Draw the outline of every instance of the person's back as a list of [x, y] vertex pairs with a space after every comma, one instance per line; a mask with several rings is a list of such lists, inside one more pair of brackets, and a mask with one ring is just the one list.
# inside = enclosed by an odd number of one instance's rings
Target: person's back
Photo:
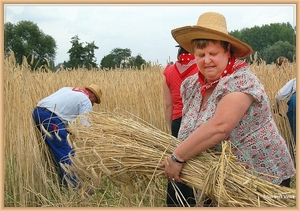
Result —
[[45, 108], [54, 113], [64, 120], [67, 121], [71, 121], [75, 119], [77, 115], [82, 114], [84, 113], [92, 110], [92, 104], [88, 97], [84, 92], [80, 91], [73, 90], [73, 87], [64, 87], [38, 102], [37, 106]]

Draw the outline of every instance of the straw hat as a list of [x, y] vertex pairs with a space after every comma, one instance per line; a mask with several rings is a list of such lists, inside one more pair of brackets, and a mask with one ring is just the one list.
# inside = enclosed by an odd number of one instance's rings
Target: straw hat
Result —
[[94, 93], [97, 99], [97, 102], [94, 103], [100, 104], [101, 100], [102, 99], [100, 99], [102, 95], [102, 91], [101, 91], [100, 87], [95, 84], [91, 84], [91, 85], [85, 87], [85, 89], [87, 89]]
[[198, 20], [197, 25], [191, 26], [186, 26], [174, 29], [171, 32], [173, 37], [177, 42], [181, 46], [188, 51], [192, 53], [191, 41], [195, 39], [211, 39], [215, 40], [226, 41], [230, 43], [232, 47], [233, 55], [238, 58], [244, 58], [250, 55], [253, 51], [251, 47], [247, 44], [232, 36], [228, 34], [226, 20], [224, 16], [218, 13], [212, 12], [208, 12], [201, 15]]

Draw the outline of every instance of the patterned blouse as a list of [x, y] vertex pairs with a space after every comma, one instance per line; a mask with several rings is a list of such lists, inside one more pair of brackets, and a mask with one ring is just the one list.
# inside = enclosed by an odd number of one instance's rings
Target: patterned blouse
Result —
[[[279, 184], [284, 180], [290, 178], [295, 175], [296, 171], [291, 157], [285, 141], [280, 134], [271, 113], [268, 97], [263, 86], [253, 72], [252, 73], [248, 65], [237, 70], [230, 75], [223, 77], [214, 89], [211, 95], [201, 110], [200, 109], [202, 98], [200, 91], [201, 85], [198, 80], [198, 75], [194, 75], [188, 78], [182, 83], [181, 90], [183, 105], [183, 115], [181, 125], [178, 136], [179, 139], [184, 140], [202, 124], [211, 119], [215, 113], [217, 105], [224, 96], [232, 92], [241, 92], [249, 94], [253, 96], [255, 100], [251, 105], [239, 123], [232, 131], [230, 135], [224, 140], [230, 140], [233, 154], [237, 157], [238, 161], [242, 163], [246, 169], [262, 173], [256, 175], [275, 184]], [[221, 143], [212, 148], [221, 152]]]

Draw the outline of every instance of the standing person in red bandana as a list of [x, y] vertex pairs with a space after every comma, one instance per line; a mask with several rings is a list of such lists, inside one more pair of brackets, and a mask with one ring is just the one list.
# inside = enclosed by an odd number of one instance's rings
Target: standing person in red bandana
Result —
[[[164, 97], [166, 108], [166, 119], [168, 123], [171, 130], [171, 134], [175, 137], [177, 137], [180, 126], [182, 115], [182, 107], [183, 109], [182, 99], [180, 95], [180, 90], [181, 84], [186, 78], [199, 72], [196, 64], [195, 57], [183, 48], [177, 44], [178, 49], [177, 60], [175, 64], [167, 66], [163, 72], [164, 78], [163, 85], [163, 89]], [[194, 190], [183, 183], [176, 183], [177, 186], [182, 194], [184, 198], [178, 196], [184, 204], [188, 203], [191, 207], [195, 205], [195, 201], [193, 191]], [[169, 180], [167, 191], [167, 206], [172, 207], [177, 206], [181, 206], [178, 199], [175, 195], [175, 191], [172, 184]]]
[[[68, 122], [74, 121], [77, 116], [92, 111], [94, 103], [100, 104], [101, 100], [102, 92], [99, 86], [92, 84], [84, 88], [68, 87], [64, 87], [38, 102], [36, 107], [34, 108], [32, 116], [37, 128], [38, 128], [51, 152], [60, 172], [60, 175], [64, 184], [67, 185], [67, 177], [74, 187], [78, 186], [76, 179], [72, 177], [65, 172], [61, 166], [60, 163], [71, 165], [71, 162], [69, 158], [69, 154], [73, 156], [74, 152], [72, 148], [68, 143], [67, 139], [68, 133], [67, 129]], [[87, 123], [83, 118], [83, 123], [87, 125]]]
[[222, 142], [231, 141], [231, 150], [239, 162], [244, 165], [246, 170], [263, 179], [278, 185], [290, 187], [290, 180], [296, 173], [293, 162], [285, 141], [279, 132], [272, 115], [269, 100], [263, 85], [251, 70], [248, 64], [238, 58], [245, 58], [252, 54], [252, 48], [247, 44], [228, 34], [226, 20], [223, 15], [213, 12], [207, 12], [200, 16], [196, 25], [177, 28], [171, 31], [173, 37], [181, 47], [194, 54], [199, 73], [190, 77], [182, 83], [181, 94], [183, 102], [182, 119], [178, 137], [182, 142], [160, 165], [165, 171], [166, 178], [178, 182], [183, 182], [180, 177], [180, 173], [187, 160], [199, 155], [204, 151], [210, 149], [218, 151], [222, 150]]

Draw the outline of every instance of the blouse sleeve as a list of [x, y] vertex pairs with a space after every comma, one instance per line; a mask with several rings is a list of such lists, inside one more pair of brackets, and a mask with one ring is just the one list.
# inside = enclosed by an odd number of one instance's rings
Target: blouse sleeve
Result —
[[221, 89], [217, 89], [219, 90], [221, 95], [225, 95], [234, 92], [240, 92], [248, 94], [254, 97], [254, 98], [256, 102], [260, 102], [264, 99], [265, 95], [264, 87], [257, 77], [252, 72], [249, 67], [245, 68], [237, 71], [229, 76], [225, 78], [217, 85], [224, 87]]

